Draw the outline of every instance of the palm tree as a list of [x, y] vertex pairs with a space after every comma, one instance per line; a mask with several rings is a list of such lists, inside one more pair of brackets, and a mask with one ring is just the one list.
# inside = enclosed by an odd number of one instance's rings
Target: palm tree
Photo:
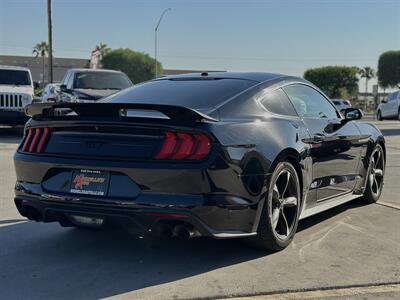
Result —
[[375, 77], [375, 70], [370, 67], [365, 67], [359, 70], [359, 74], [361, 78], [365, 78], [366, 82], [365, 87], [365, 91], [367, 94], [368, 90], [368, 81], [371, 79]]
[[40, 56], [42, 57], [43, 75], [43, 81], [44, 83], [45, 75], [45, 58], [47, 54], [48, 56], [49, 51], [49, 47], [47, 43], [43, 41], [40, 43], [36, 44], [33, 48], [32, 54], [37, 58]]
[[110, 49], [107, 44], [101, 42], [100, 44], [96, 46], [95, 51], [99, 51], [100, 53], [100, 58], [102, 59], [105, 55], [111, 51], [111, 47]]
[[365, 67], [361, 69], [360, 68], [359, 72], [358, 72], [361, 78], [365, 78], [365, 108], [367, 104], [368, 82], [368, 81], [373, 78], [375, 77], [375, 70], [370, 67]]

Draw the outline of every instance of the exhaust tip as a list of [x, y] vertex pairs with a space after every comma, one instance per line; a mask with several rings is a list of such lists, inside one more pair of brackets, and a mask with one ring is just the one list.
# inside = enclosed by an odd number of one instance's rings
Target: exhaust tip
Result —
[[186, 225], [178, 225], [174, 227], [172, 232], [172, 236], [183, 240], [189, 239], [195, 236], [193, 229]]

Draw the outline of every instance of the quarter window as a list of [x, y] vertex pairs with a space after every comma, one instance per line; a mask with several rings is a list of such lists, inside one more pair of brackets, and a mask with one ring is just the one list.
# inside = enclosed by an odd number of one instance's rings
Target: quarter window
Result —
[[295, 84], [284, 87], [283, 89], [287, 94], [292, 102], [299, 116], [306, 118], [334, 119], [340, 118], [336, 110], [332, 104], [320, 93], [314, 89], [305, 85]]
[[294, 108], [286, 94], [281, 89], [277, 89], [272, 91], [268, 91], [261, 97], [260, 102], [267, 110], [273, 113], [283, 115], [293, 116], [297, 116], [297, 114]]

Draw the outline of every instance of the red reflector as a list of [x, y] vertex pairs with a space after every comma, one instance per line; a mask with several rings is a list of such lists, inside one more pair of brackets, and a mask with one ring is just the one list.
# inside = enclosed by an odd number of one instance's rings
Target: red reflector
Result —
[[50, 129], [48, 128], [44, 128], [43, 135], [41, 137], [37, 147], [37, 151], [38, 153], [42, 153], [44, 152], [48, 142], [50, 135]]
[[32, 142], [30, 145], [28, 152], [36, 152], [37, 146], [41, 137], [42, 129], [40, 128], [36, 128]]
[[166, 159], [170, 157], [173, 154], [178, 141], [178, 139], [175, 133], [171, 132], [165, 132], [165, 139], [160, 151], [155, 157], [155, 159]]
[[146, 216], [147, 216], [163, 218], [188, 218], [189, 216], [184, 214], [170, 213], [164, 213], [151, 212], [143, 214]]
[[177, 135], [179, 139], [179, 144], [178, 148], [176, 152], [171, 158], [176, 160], [180, 160], [186, 158], [191, 155], [194, 145], [194, 141], [193, 137], [189, 134], [185, 133], [178, 133]]
[[29, 148], [32, 141], [34, 135], [34, 131], [36, 130], [32, 129], [29, 129], [28, 132], [28, 134], [23, 145], [22, 150], [24, 152], [30, 151], [29, 150]]
[[206, 135], [202, 134], [199, 134], [194, 136], [196, 141], [196, 145], [194, 151], [194, 152], [189, 158], [188, 156], [189, 159], [200, 160], [207, 156], [210, 153], [211, 149], [211, 144], [210, 140]]

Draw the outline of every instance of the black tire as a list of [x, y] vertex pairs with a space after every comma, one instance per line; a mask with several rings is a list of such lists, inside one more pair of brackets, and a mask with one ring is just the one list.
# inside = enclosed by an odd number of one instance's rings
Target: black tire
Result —
[[[366, 188], [364, 192], [363, 200], [368, 203], [374, 203], [378, 200], [381, 195], [383, 187], [384, 176], [385, 172], [385, 159], [383, 149], [381, 145], [377, 144], [372, 152], [370, 157], [370, 161], [366, 181], [367, 179]], [[379, 160], [377, 158], [379, 152]]]
[[400, 121], [400, 109], [399, 107], [397, 119]]
[[[299, 180], [296, 170], [291, 163], [285, 161], [279, 163], [272, 174], [268, 189], [268, 193], [263, 206], [260, 220], [257, 232], [257, 236], [252, 237], [247, 241], [253, 246], [265, 250], [279, 251], [287, 247], [291, 242], [297, 229], [301, 204], [301, 192]], [[292, 198], [296, 196], [296, 205], [285, 206], [282, 200]], [[273, 215], [276, 215], [277, 208], [279, 210], [278, 217], [274, 227], [273, 220]], [[285, 185], [283, 177], [287, 176], [287, 187], [282, 189], [281, 187]], [[280, 235], [285, 231], [287, 234]], [[282, 194], [282, 199], [281, 198], [280, 194]]]
[[383, 119], [381, 113], [381, 111], [378, 111], [377, 114], [377, 119], [378, 121], [382, 121]]

